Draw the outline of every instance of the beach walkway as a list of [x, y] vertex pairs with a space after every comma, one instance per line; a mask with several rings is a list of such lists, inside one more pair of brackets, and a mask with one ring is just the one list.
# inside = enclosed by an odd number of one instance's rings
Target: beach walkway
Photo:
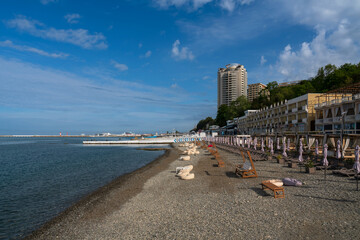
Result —
[[[318, 171], [314, 174], [306, 174], [298, 168], [289, 168], [272, 161], [255, 161], [258, 178], [244, 179], [238, 178], [234, 173], [235, 165], [240, 162], [240, 156], [220, 149], [219, 152], [225, 162], [225, 168], [216, 168], [216, 160], [204, 150], [200, 149], [200, 154], [192, 157], [191, 161], [186, 162], [177, 160], [183, 148], [174, 148], [157, 161], [127, 176], [120, 178], [77, 204], [30, 237], [36, 239], [192, 239], [357, 239], [360, 235], [360, 210], [359, 206], [360, 192], [356, 192], [356, 184], [354, 180], [329, 174], [325, 182], [323, 172]], [[275, 199], [272, 194], [261, 189], [260, 182], [270, 179], [281, 179], [286, 177], [294, 178], [307, 183], [301, 187], [285, 186], [285, 199]], [[195, 179], [186, 181], [175, 177], [175, 167], [194, 164]]]

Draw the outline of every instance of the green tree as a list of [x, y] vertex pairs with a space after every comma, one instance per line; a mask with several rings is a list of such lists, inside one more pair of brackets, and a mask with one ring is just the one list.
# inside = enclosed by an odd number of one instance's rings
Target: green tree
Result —
[[226, 125], [226, 121], [233, 118], [232, 117], [230, 110], [230, 109], [227, 105], [223, 104], [218, 108], [216, 120], [215, 119], [216, 124], [220, 126], [221, 127]]
[[229, 109], [231, 117], [231, 119], [238, 117], [244, 116], [244, 111], [248, 110], [251, 106], [251, 104], [247, 99], [245, 96], [239, 96], [236, 100], [231, 102]]

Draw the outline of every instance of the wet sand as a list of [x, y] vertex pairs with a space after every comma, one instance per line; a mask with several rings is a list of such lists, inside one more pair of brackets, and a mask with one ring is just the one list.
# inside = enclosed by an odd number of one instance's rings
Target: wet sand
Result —
[[[159, 159], [141, 169], [120, 178], [75, 205], [32, 235], [29, 239], [207, 239], [242, 239], [246, 238], [261, 239], [357, 239], [360, 234], [360, 211], [359, 207], [360, 192], [355, 191], [356, 185], [353, 179], [329, 175], [324, 182], [323, 172], [318, 171], [314, 174], [306, 174], [298, 168], [289, 168], [272, 161], [264, 161], [254, 162], [259, 178], [245, 179], [238, 178], [234, 173], [235, 166], [239, 161], [239, 156], [223, 150], [218, 150], [226, 163], [224, 168], [216, 168], [216, 160], [207, 152], [201, 149], [199, 155], [195, 156], [188, 162], [177, 160], [182, 149], [173, 148]], [[303, 187], [285, 187], [285, 199], [275, 199], [270, 192], [262, 190], [260, 184], [263, 180], [290, 177], [306, 182]], [[195, 179], [186, 181], [175, 178], [175, 167], [194, 164]]]

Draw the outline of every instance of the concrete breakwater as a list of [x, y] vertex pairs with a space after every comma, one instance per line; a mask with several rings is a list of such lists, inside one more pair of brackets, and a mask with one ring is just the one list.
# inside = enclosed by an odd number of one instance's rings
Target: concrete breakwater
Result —
[[191, 142], [197, 140], [201, 140], [200, 138], [194, 137], [171, 137], [169, 138], [152, 138], [146, 139], [148, 138], [142, 139], [137, 139], [122, 141], [83, 141], [83, 144], [96, 145], [113, 145], [120, 144], [118, 145], [131, 144], [167, 144], [183, 142]]

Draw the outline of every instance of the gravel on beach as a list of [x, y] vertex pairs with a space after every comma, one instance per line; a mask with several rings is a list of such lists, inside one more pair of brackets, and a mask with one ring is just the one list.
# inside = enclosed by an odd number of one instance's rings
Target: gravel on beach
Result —
[[[216, 168], [216, 161], [207, 151], [200, 149], [200, 154], [191, 156], [191, 161], [178, 161], [181, 152], [186, 149], [175, 144], [173, 149], [168, 150], [164, 156], [143, 168], [116, 180], [75, 205], [31, 235], [29, 239], [208, 239], [246, 239], [358, 239], [360, 235], [360, 212], [359, 203], [360, 191], [356, 191], [356, 181], [351, 178], [335, 176], [329, 171], [325, 182], [324, 172], [318, 171], [314, 174], [306, 174], [303, 169], [286, 167], [273, 161], [260, 161], [254, 162], [259, 178], [241, 179], [234, 174], [235, 165], [240, 162], [240, 156], [220, 149], [219, 152], [225, 162], [225, 168]], [[261, 190], [260, 181], [271, 179], [281, 179], [286, 177], [294, 178], [306, 183], [300, 187], [285, 186], [285, 199], [274, 199], [272, 192]], [[192, 171], [195, 175], [194, 180], [181, 180], [175, 176], [175, 168], [189, 164], [195, 165]]]

